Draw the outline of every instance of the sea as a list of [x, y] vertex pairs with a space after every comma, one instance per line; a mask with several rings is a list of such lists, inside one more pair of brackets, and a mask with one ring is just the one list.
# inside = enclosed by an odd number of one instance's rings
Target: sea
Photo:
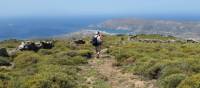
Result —
[[105, 18], [91, 18], [87, 17], [89, 18], [14, 18], [4, 19], [0, 19], [0, 40], [13, 39], [24, 39], [41, 38], [45, 38], [59, 35], [68, 34], [74, 32], [76, 32], [87, 26], [91, 24], [97, 24], [107, 19]]
[[[110, 19], [113, 19], [113, 17], [19, 17], [17, 18], [0, 18], [0, 41], [10, 39], [25, 39], [44, 38], [48, 38], [54, 36], [64, 35], [79, 31], [93, 24], [98, 24]], [[110, 29], [110, 30], [105, 29], [101, 31], [105, 31], [109, 33], [129, 33], [129, 31], [119, 30], [114, 30]], [[177, 18], [169, 18], [170, 20], [172, 19], [174, 20], [178, 20], [180, 21], [185, 19], [186, 21], [189, 20], [196, 21], [190, 17], [191, 18], [186, 19], [175, 17]], [[157, 19], [155, 18], [147, 17], [146, 19]], [[157, 18], [158, 19], [164, 19], [168, 20], [169, 19], [168, 18]], [[200, 19], [194, 18], [198, 21], [200, 21]], [[118, 18], [120, 17], [115, 17]]]

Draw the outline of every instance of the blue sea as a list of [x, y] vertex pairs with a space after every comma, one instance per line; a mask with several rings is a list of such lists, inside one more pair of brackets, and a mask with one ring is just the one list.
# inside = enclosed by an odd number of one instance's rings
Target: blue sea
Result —
[[96, 24], [106, 19], [100, 18], [11, 18], [9, 19], [1, 19], [0, 22], [0, 40], [11, 39], [23, 39], [38, 38], [42, 38], [54, 36], [65, 34], [78, 31], [85, 27], [86, 27], [91, 24]]
[[[72, 18], [66, 17], [57, 17], [53, 18], [43, 17], [37, 17], [11, 18], [3, 18], [5, 19], [0, 18], [0, 40], [11, 39], [22, 39], [41, 38], [45, 38], [55, 36], [64, 35], [62, 34], [67, 34], [81, 30], [84, 28], [88, 27], [88, 25], [94, 24], [98, 24], [104, 21], [113, 18], [108, 16], [109, 17], [70, 17]], [[194, 19], [190, 18], [186, 19], [176, 17], [174, 18], [154, 18], [148, 17], [145, 19], [164, 19], [169, 20], [167, 19], [180, 20], [186, 21], [190, 20], [195, 21]], [[121, 33], [126, 34], [130, 32], [128, 31], [118, 30], [118, 31], [110, 29], [108, 30], [102, 30], [100, 31], [105, 31], [109, 33]], [[200, 19], [195, 18], [198, 22]], [[115, 17], [118, 18], [120, 17]]]

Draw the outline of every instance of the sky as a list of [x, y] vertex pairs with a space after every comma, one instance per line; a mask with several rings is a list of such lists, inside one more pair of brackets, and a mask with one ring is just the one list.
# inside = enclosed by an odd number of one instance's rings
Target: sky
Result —
[[0, 18], [9, 17], [18, 17], [45, 16], [49, 17], [66, 16], [119, 16], [131, 16], [129, 15], [135, 16], [133, 15], [138, 16], [138, 15], [143, 16], [155, 16], [159, 15], [164, 16], [176, 15], [187, 16], [196, 16], [200, 15], [200, 0], [0, 0]]

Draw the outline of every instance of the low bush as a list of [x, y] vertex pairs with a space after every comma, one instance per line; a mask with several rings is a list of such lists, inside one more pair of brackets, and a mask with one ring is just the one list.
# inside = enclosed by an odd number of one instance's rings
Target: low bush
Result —
[[86, 58], [92, 58], [93, 53], [92, 50], [68, 50], [70, 51], [65, 51], [57, 53], [55, 56], [56, 58], [59, 57], [69, 57], [67, 56], [73, 57], [80, 56]]
[[156, 63], [157, 61], [154, 59], [152, 59], [148, 58], [150, 59], [143, 58], [139, 58], [141, 59], [136, 59], [136, 60], [132, 66], [133, 66], [133, 73], [136, 74], [144, 76], [148, 76], [148, 74], [147, 70], [151, 68], [149, 67], [153, 67]]
[[176, 88], [180, 83], [180, 82], [186, 78], [186, 76], [187, 75], [183, 74], [179, 73], [181, 74], [174, 74], [167, 76], [163, 79], [159, 80], [160, 84], [162, 88]]
[[36, 75], [34, 74], [38, 73], [38, 66], [36, 65], [30, 65], [32, 66], [27, 66], [27, 67], [19, 71], [20, 73], [20, 75], [26, 76], [29, 75], [27, 76], [32, 75]]
[[184, 73], [184, 71], [179, 68], [175, 66], [166, 65], [165, 68], [162, 69], [160, 79], [165, 78], [165, 77], [173, 74]]
[[69, 51], [65, 54], [71, 57], [77, 56], [78, 54], [78, 52], [74, 50], [71, 50]]
[[38, 54], [39, 53], [43, 55], [49, 55], [53, 54], [52, 50], [43, 49], [39, 50]]
[[118, 62], [122, 62], [128, 58], [132, 56], [131, 55], [127, 53], [124, 52], [124, 53], [117, 54], [116, 57], [116, 58]]
[[8, 39], [10, 40], [5, 40], [0, 42], [0, 46], [3, 47], [10, 48], [8, 49], [13, 49], [17, 47], [20, 43], [20, 41], [15, 39]]
[[55, 73], [53, 72], [60, 72], [65, 73], [69, 75], [73, 75], [73, 77], [77, 77], [77, 74], [76, 73], [81, 70], [79, 68], [75, 66], [61, 65], [54, 65], [50, 64], [48, 65], [43, 65], [39, 66], [39, 70], [38, 73], [48, 72], [52, 73], [51, 72]]
[[145, 76], [151, 79], [156, 79], [160, 78], [161, 74], [162, 76], [161, 72], [163, 69], [165, 65], [166, 64], [160, 63], [158, 63], [148, 68], [145, 72], [146, 73]]
[[11, 65], [10, 62], [10, 60], [6, 57], [0, 57], [0, 66], [7, 66]]
[[15, 58], [14, 57], [14, 62], [16, 65], [16, 67], [24, 68], [25, 67], [36, 64], [40, 61], [42, 60], [41, 56], [33, 52], [24, 52], [24, 53], [20, 55]]
[[25, 79], [26, 83], [25, 81], [22, 87], [25, 88], [75, 88], [77, 84], [76, 83], [75, 79], [71, 76], [65, 73], [61, 72], [45, 72], [43, 73], [42, 73], [35, 75], [32, 77], [28, 77], [26, 81]]
[[193, 75], [187, 78], [181, 82], [178, 86], [178, 88], [200, 88], [200, 74], [195, 74], [197, 75]]
[[51, 64], [58, 65], [75, 65], [86, 64], [87, 62], [88, 61], [84, 58], [80, 56], [71, 57], [67, 56], [67, 57], [54, 58], [50, 58], [48, 62]]
[[87, 58], [92, 58], [93, 53], [92, 50], [79, 50], [78, 52], [80, 56]]
[[11, 78], [12, 77], [5, 73], [0, 73], [0, 88], [9, 88], [11, 85], [11, 81], [10, 83]]
[[74, 57], [70, 59], [72, 60], [74, 65], [85, 64], [87, 63], [87, 60], [85, 58], [78, 56]]

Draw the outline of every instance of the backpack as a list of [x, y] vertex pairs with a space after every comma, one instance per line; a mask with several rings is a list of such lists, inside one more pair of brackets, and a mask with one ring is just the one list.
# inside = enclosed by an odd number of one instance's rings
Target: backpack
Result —
[[98, 45], [98, 41], [97, 37], [94, 36], [92, 39], [91, 43], [93, 44], [91, 45], [97, 46]]

